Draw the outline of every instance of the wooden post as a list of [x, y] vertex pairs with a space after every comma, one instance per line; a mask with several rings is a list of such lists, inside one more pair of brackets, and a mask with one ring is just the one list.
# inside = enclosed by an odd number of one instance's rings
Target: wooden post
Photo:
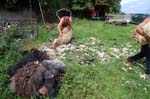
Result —
[[43, 22], [44, 26], [45, 25], [45, 21], [42, 9], [40, 1], [38, 0], [39, 5], [42, 18]]

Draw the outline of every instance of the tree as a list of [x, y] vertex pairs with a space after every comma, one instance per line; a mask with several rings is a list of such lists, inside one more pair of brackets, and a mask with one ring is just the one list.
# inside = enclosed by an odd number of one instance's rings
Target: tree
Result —
[[121, 8], [120, 4], [121, 0], [68, 0], [71, 2], [71, 6], [72, 8], [76, 8], [80, 9], [89, 8], [90, 10], [92, 3], [98, 3], [96, 2], [103, 3], [107, 3], [109, 6], [109, 12], [114, 13], [116, 13], [120, 11], [120, 6]]
[[121, 0], [91, 0], [97, 2], [105, 3], [109, 4], [109, 12], [114, 13], [116, 13], [120, 11], [120, 6], [121, 8], [120, 4]]
[[[40, 0], [40, 1], [42, 5], [43, 6], [47, 6], [47, 8], [52, 9], [58, 9], [64, 7], [69, 8], [67, 7], [71, 8], [80, 9], [84, 9], [86, 8], [91, 9], [91, 7], [92, 3], [96, 2], [105, 3], [109, 4], [109, 12], [114, 13], [116, 13], [120, 11], [120, 6], [121, 8], [120, 4], [121, 0], [52, 0], [54, 1], [50, 0]], [[1, 0], [0, 5], [1, 8], [4, 7], [8, 6], [6, 5], [17, 4], [19, 2], [26, 2], [26, 4], [28, 4], [28, 0]], [[32, 2], [38, 2], [38, 0], [32, 0]]]

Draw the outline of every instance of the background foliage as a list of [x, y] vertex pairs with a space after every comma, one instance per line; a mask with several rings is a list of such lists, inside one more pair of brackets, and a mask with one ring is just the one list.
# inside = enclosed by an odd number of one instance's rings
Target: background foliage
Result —
[[[111, 12], [116, 13], [120, 11], [120, 4], [121, 0], [52, 0], [54, 1], [48, 0], [39, 0], [41, 2], [42, 6], [47, 8], [50, 9], [59, 9], [63, 7], [70, 8], [75, 8], [82, 9], [87, 8], [91, 9], [91, 6], [93, 2], [97, 2], [110, 4], [109, 5], [109, 12]], [[12, 7], [16, 5], [18, 5], [18, 8], [29, 7], [29, 2], [30, 0], [25, 0], [26, 1], [18, 0], [1, 0], [0, 5], [1, 7], [0, 8], [3, 8]], [[38, 0], [32, 0], [31, 0], [32, 2], [33, 6], [35, 6], [35, 8], [38, 7]]]
[[72, 7], [75, 8], [82, 9], [87, 8], [91, 9], [91, 7], [92, 3], [97, 2], [101, 3], [105, 3], [109, 4], [109, 12], [112, 13], [118, 13], [120, 10], [120, 4], [121, 0], [71, 0]]

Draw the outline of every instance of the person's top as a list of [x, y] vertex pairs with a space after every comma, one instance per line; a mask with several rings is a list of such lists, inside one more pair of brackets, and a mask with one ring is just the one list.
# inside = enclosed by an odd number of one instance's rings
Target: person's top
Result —
[[67, 27], [71, 29], [72, 27], [72, 20], [70, 15], [70, 17], [68, 16], [63, 16], [63, 18], [62, 16], [58, 25], [58, 30], [61, 36], [61, 34], [64, 34], [62, 32], [63, 28]]
[[142, 27], [143, 31], [145, 33], [145, 37], [146, 36], [150, 37], [150, 18], [147, 18], [147, 23]]
[[145, 36], [146, 32], [145, 34], [146, 30], [148, 30], [147, 25], [150, 26], [148, 25], [150, 22], [150, 18], [149, 17], [147, 18], [142, 22], [138, 25], [137, 25], [135, 30], [134, 31], [134, 32], [139, 34], [143, 36]]
[[136, 40], [141, 42], [143, 44], [141, 45], [148, 43], [150, 43], [150, 18], [149, 17], [144, 20], [144, 21], [137, 25], [135, 29], [134, 30], [133, 38], [137, 39]]

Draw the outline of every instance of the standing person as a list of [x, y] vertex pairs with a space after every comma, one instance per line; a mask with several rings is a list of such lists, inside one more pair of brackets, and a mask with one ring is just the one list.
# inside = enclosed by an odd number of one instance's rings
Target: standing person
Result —
[[150, 74], [150, 18], [146, 18], [145, 20], [138, 25], [137, 26], [135, 30], [134, 29], [134, 33], [133, 38], [139, 42], [141, 46], [141, 51], [138, 53], [132, 56], [127, 58], [127, 62], [128, 62], [132, 63], [144, 57], [146, 57], [146, 68], [145, 72], [146, 74]]
[[71, 16], [64, 16], [60, 18], [60, 21], [57, 27], [59, 34], [58, 38], [54, 40], [53, 44], [54, 46], [58, 46], [62, 44], [66, 44], [70, 42], [73, 36], [72, 35], [72, 20]]

